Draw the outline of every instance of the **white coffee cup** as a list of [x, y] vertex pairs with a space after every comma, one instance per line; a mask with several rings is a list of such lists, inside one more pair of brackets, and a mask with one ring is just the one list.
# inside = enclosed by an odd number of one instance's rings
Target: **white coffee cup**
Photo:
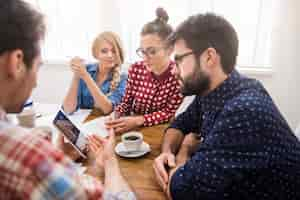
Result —
[[143, 142], [143, 136], [140, 132], [132, 131], [127, 133], [126, 133], [121, 136], [122, 142], [124, 145], [126, 150], [129, 151], [136, 151], [140, 150], [140, 148]]
[[35, 109], [24, 109], [22, 112], [17, 115], [17, 118], [20, 126], [21, 126], [29, 128], [33, 128], [35, 126], [35, 122], [36, 114], [34, 110]]

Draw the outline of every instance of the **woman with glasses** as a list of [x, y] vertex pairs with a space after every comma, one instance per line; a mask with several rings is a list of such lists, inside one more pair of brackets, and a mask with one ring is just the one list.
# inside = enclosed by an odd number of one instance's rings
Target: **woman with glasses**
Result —
[[64, 112], [71, 113], [80, 108], [98, 108], [105, 114], [110, 113], [117, 104], [119, 104], [125, 92], [127, 78], [127, 74], [121, 74], [121, 66], [124, 61], [124, 54], [122, 45], [119, 36], [112, 32], [104, 32], [99, 34], [94, 41], [92, 48], [93, 57], [99, 61], [96, 63], [86, 65], [83, 60], [78, 57], [73, 58], [70, 63], [71, 69], [74, 74], [71, 86], [64, 100], [63, 106]]
[[143, 60], [132, 65], [129, 70], [126, 91], [121, 103], [115, 108], [115, 115], [118, 119], [110, 120], [106, 125], [111, 128], [114, 128], [116, 133], [122, 133], [141, 126], [151, 126], [167, 122], [174, 117], [176, 111], [182, 101], [182, 96], [180, 93], [180, 87], [175, 75], [171, 73], [172, 70], [175, 66], [175, 64], [170, 58], [173, 48], [167, 45], [167, 38], [172, 32], [172, 28], [167, 22], [169, 17], [165, 10], [159, 7], [156, 11], [157, 18], [154, 20], [144, 25], [141, 32], [141, 47], [137, 49], [137, 53]]

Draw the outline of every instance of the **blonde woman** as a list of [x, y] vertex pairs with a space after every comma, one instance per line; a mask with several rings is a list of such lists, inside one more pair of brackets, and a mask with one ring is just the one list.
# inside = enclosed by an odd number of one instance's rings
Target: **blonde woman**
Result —
[[64, 100], [63, 106], [64, 112], [71, 113], [80, 108], [98, 108], [103, 111], [104, 114], [108, 114], [112, 112], [114, 108], [121, 100], [125, 91], [127, 76], [126, 74], [121, 74], [121, 66], [124, 61], [124, 54], [122, 45], [119, 36], [112, 32], [103, 32], [97, 36], [93, 43], [92, 48], [93, 57], [99, 62], [85, 65], [83, 60], [78, 57], [73, 58], [70, 63], [71, 69], [74, 74], [70, 88]]

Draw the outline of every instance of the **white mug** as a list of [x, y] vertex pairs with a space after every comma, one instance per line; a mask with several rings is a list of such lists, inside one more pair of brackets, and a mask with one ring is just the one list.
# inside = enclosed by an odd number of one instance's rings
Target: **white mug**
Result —
[[36, 114], [34, 110], [35, 109], [29, 108], [31, 109], [25, 109], [20, 113], [17, 115], [17, 117], [20, 127], [21, 126], [29, 128], [33, 128], [35, 126], [35, 122]]
[[129, 151], [136, 151], [140, 150], [140, 148], [143, 142], [143, 136], [140, 132], [132, 131], [127, 133], [126, 133], [121, 136], [122, 142], [124, 145], [126, 150]]

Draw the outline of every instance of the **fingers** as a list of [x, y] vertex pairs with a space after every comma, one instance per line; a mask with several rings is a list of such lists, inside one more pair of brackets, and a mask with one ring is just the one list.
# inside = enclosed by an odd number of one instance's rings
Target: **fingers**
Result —
[[80, 67], [75, 65], [71, 65], [71, 67], [70, 67], [72, 71], [78, 71]]
[[98, 150], [96, 146], [92, 143], [89, 143], [89, 147], [92, 152], [92, 153], [96, 154]]
[[80, 66], [83, 65], [83, 59], [82, 59], [79, 57], [75, 57], [71, 59], [70, 64], [71, 66], [74, 65]]
[[124, 121], [124, 119], [122, 118], [118, 118], [120, 119], [110, 120], [109, 120], [104, 123], [108, 126], [113, 126], [117, 124], [123, 123]]
[[111, 117], [112, 114], [108, 116], [105, 120], [105, 124], [110, 122], [114, 120], [113, 117], [112, 115]]
[[71, 66], [71, 70], [73, 73], [80, 74], [81, 74], [83, 69], [81, 68], [83, 67], [73, 65]]
[[114, 146], [115, 144], [115, 133], [114, 129], [110, 128], [109, 130], [108, 128], [108, 134], [106, 138], [108, 145]]
[[164, 181], [160, 175], [160, 172], [159, 174], [157, 167], [156, 169], [155, 165], [153, 165], [154, 171], [156, 176], [155, 176], [158, 183], [163, 190], [164, 191], [165, 191], [167, 187], [167, 183]]
[[71, 66], [71, 71], [76, 75], [80, 75], [81, 71], [80, 73], [80, 69], [79, 69], [75, 66]]
[[105, 139], [99, 136], [95, 135], [92, 135], [88, 137], [90, 141], [90, 142], [99, 147], [102, 146], [105, 141]]
[[115, 132], [113, 128], [109, 128], [111, 129], [108, 129], [109, 136], [109, 140], [115, 140]]
[[175, 160], [175, 156], [172, 154], [168, 154], [168, 158], [167, 156], [168, 161], [168, 165], [171, 167], [175, 167], [176, 165]]
[[127, 131], [127, 128], [123, 127], [124, 128], [117, 128], [113, 129], [115, 130], [115, 134], [119, 135]]
[[122, 129], [126, 127], [126, 126], [125, 122], [118, 122], [120, 123], [109, 124], [105, 124], [108, 130], [109, 129]]
[[157, 176], [161, 178], [166, 185], [168, 181], [168, 174], [165, 167], [165, 163], [167, 163], [167, 161], [164, 155], [163, 155], [159, 156], [159, 157], [155, 159], [154, 164], [154, 168], [157, 173]]
[[97, 154], [100, 150], [104, 148], [104, 141], [102, 140], [106, 140], [98, 136], [92, 135], [94, 136], [89, 136], [88, 139], [89, 145], [88, 143], [89, 148], [92, 152], [93, 154]]
[[120, 113], [116, 111], [112, 112], [111, 116], [112, 120], [115, 120], [120, 118]]

